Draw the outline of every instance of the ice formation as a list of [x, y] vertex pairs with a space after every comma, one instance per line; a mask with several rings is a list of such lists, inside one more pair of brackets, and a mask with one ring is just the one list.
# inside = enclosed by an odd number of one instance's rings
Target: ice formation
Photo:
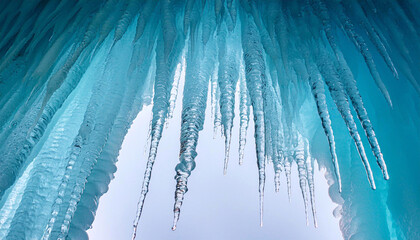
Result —
[[[143, 0], [65, 0], [59, 1], [18, 0], [0, 2], [0, 220], [0, 239], [88, 239], [86, 232], [93, 222], [99, 199], [106, 191], [116, 169], [115, 165], [121, 144], [133, 120], [144, 105], [153, 104], [147, 163], [133, 233], [134, 240], [151, 179], [152, 170], [167, 121], [173, 114], [182, 70], [185, 74], [183, 97], [179, 162], [175, 168], [174, 230], [176, 229], [189, 177], [195, 168], [199, 135], [204, 123], [208, 95], [216, 134], [220, 130], [225, 141], [224, 173], [227, 173], [234, 118], [239, 118], [239, 163], [242, 164], [247, 131], [251, 116], [255, 126], [256, 160], [259, 177], [260, 221], [263, 225], [263, 203], [267, 168], [273, 166], [275, 190], [279, 191], [280, 177], [284, 171], [289, 194], [291, 190], [291, 168], [296, 166], [308, 223], [311, 206], [313, 223], [316, 227], [315, 189], [313, 175], [314, 160], [327, 170], [331, 198], [340, 205], [333, 214], [341, 218], [340, 226], [345, 239], [415, 239], [420, 237], [420, 193], [418, 180], [420, 135], [420, 30], [420, 3], [416, 0], [266, 0]], [[368, 185], [364, 179], [363, 167], [368, 179]], [[370, 165], [375, 159], [378, 168]]]

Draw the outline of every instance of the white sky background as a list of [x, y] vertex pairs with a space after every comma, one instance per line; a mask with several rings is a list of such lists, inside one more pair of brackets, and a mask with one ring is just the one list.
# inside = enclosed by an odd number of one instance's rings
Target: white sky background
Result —
[[[285, 177], [282, 173], [280, 193], [274, 193], [274, 177], [272, 165], [267, 165], [267, 173], [264, 208], [264, 227], [259, 226], [258, 181], [254, 135], [254, 124], [251, 116], [243, 166], [238, 166], [238, 153], [239, 119], [237, 110], [235, 117], [229, 164], [227, 175], [223, 176], [224, 139], [219, 135], [213, 140], [213, 124], [210, 112], [211, 106], [208, 100], [204, 130], [200, 132], [196, 159], [197, 165], [188, 182], [189, 190], [185, 197], [177, 230], [172, 232], [173, 210], [175, 183], [175, 167], [178, 162], [183, 83], [182, 80], [173, 119], [170, 119], [168, 128], [164, 130], [153, 171], [149, 194], [147, 196], [136, 239], [157, 240], [193, 239], [198, 240], [252, 240], [291, 239], [295, 240], [312, 239], [334, 240], [342, 239], [338, 219], [333, 217], [332, 212], [336, 206], [328, 196], [328, 186], [322, 174], [315, 164], [315, 187], [318, 228], [314, 229], [311, 216], [309, 227], [306, 223], [302, 197], [299, 186], [296, 165], [293, 165], [292, 180], [292, 203], [288, 201]], [[122, 147], [117, 165], [118, 169], [108, 191], [100, 200], [99, 206], [93, 226], [88, 232], [90, 240], [131, 239], [133, 222], [135, 215], [146, 163], [145, 147], [151, 114], [151, 105], [141, 111], [126, 136]]]

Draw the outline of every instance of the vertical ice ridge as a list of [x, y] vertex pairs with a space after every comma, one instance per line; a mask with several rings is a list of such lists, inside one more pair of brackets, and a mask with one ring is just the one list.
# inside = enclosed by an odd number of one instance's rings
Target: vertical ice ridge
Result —
[[257, 161], [259, 176], [260, 211], [260, 224], [262, 227], [264, 190], [265, 182], [265, 142], [264, 111], [263, 87], [266, 83], [265, 72], [265, 64], [263, 56], [263, 51], [257, 27], [253, 21], [252, 17], [245, 13], [241, 16], [242, 32], [242, 38], [243, 54], [245, 63], [245, 67], [247, 86], [249, 90], [254, 117]]
[[250, 105], [248, 89], [247, 88], [245, 76], [245, 71], [244, 66], [242, 61], [241, 60], [240, 71], [239, 83], [240, 93], [240, 101], [239, 105], [240, 125], [239, 148], [239, 162], [240, 166], [243, 163], [244, 153], [246, 142], [246, 138], [249, 120]]
[[126, 5], [127, 5], [123, 14], [117, 23], [114, 36], [114, 44], [122, 38], [124, 34], [127, 30], [131, 22], [134, 18], [138, 11], [140, 7], [141, 3], [140, 1], [127, 1]]
[[[145, 54], [144, 59], [141, 60], [143, 64], [135, 71], [138, 72], [128, 79], [129, 86], [123, 100], [120, 110], [113, 126], [108, 140], [100, 156], [96, 165], [88, 179], [87, 184], [72, 221], [69, 230], [69, 238], [80, 238], [80, 232], [89, 229], [94, 218], [86, 217], [86, 208], [90, 208], [93, 201], [97, 206], [99, 198], [102, 195], [108, 190], [107, 186], [109, 182], [113, 177], [113, 174], [116, 170], [115, 163], [119, 152], [118, 151], [131, 123], [134, 119], [137, 113], [147, 101], [143, 96], [147, 96], [147, 78], [153, 54], [146, 48], [136, 49], [140, 51], [140, 55]], [[139, 42], [144, 46], [149, 44], [154, 46], [154, 41], [150, 42], [146, 37]], [[103, 180], [101, 185], [94, 181], [99, 178], [109, 180]], [[93, 208], [89, 214], [94, 214], [97, 208]], [[143, 84], [138, 84], [139, 78]], [[134, 56], [136, 50], [133, 53]]]
[[167, 60], [174, 46], [177, 34], [175, 15], [173, 3], [171, 0], [162, 0], [161, 15], [161, 19], [163, 35], [164, 52], [165, 60]]
[[[338, 81], [342, 82], [344, 90], [350, 99], [365, 132], [373, 152], [382, 171], [385, 179], [389, 178], [386, 165], [374, 132], [356, 85], [356, 83], [352, 74], [341, 51], [337, 45], [335, 38], [332, 33], [331, 19], [330, 19], [327, 8], [321, 0], [315, 0], [315, 9], [319, 9], [320, 13], [319, 15], [323, 23], [324, 29], [329, 43], [337, 59], [336, 61], [338, 74], [340, 78]], [[372, 175], [368, 161], [364, 151], [362, 142], [358, 133], [354, 136], [356, 139], [359, 151], [369, 176]], [[373, 175], [370, 181], [373, 189], [377, 188], [376, 187], [373, 181]], [[355, 130], [352, 132], [357, 132], [356, 126], [350, 128]], [[355, 43], [360, 45], [360, 41]]]
[[368, 114], [363, 102], [362, 98], [356, 85], [356, 82], [353, 77], [349, 69], [342, 65], [343, 67], [340, 72], [343, 74], [342, 78], [345, 82], [344, 85], [347, 93], [357, 114], [359, 120], [364, 130], [367, 137], [372, 150], [377, 160], [377, 163], [381, 169], [383, 174], [384, 179], [388, 180], [389, 178], [387, 167], [383, 158], [383, 156], [372, 125], [368, 116]]
[[291, 167], [292, 163], [290, 159], [289, 153], [287, 152], [285, 157], [283, 159], [284, 163], [285, 172], [287, 187], [287, 191], [289, 202], [291, 202]]
[[340, 17], [345, 30], [347, 34], [362, 55], [369, 70], [378, 88], [379, 88], [389, 105], [392, 107], [392, 101], [387, 89], [380, 76], [375, 63], [366, 43], [362, 37], [355, 32], [354, 26], [350, 19], [345, 14], [341, 9]]
[[345, 87], [340, 79], [340, 76], [335, 67], [328, 63], [328, 60], [324, 54], [320, 54], [318, 60], [317, 65], [329, 89], [331, 95], [337, 107], [337, 108], [346, 124], [350, 134], [354, 141], [362, 161], [365, 167], [371, 187], [374, 189], [376, 188], [371, 168], [366, 155], [362, 141], [358, 132], [357, 127], [351, 112], [347, 96]]
[[[102, 22], [107, 13], [100, 11], [95, 16], [89, 18], [90, 23], [87, 28], [83, 36], [79, 41], [78, 45], [75, 49], [70, 55], [62, 67], [57, 71], [59, 72], [54, 73], [48, 81], [46, 87], [45, 95], [38, 115], [36, 121], [40, 118], [45, 107], [47, 103], [58, 88], [60, 88], [67, 76], [70, 70], [76, 62], [81, 55], [83, 51], [87, 48], [96, 36], [96, 31], [98, 27]], [[104, 9], [109, 11], [109, 8], [104, 8]]]
[[66, 194], [71, 187], [68, 182], [74, 179], [70, 178], [76, 173], [78, 168], [81, 167], [81, 162], [77, 161], [82, 152], [82, 148], [90, 142], [90, 135], [94, 129], [95, 125], [95, 120], [102, 97], [102, 94], [108, 92], [111, 87], [111, 79], [107, 78], [102, 79], [98, 79], [94, 87], [93, 92], [94, 93], [89, 101], [89, 104], [85, 114], [83, 122], [80, 127], [78, 135], [74, 139], [70, 152], [66, 159], [67, 163], [66, 169], [63, 177], [58, 189], [58, 195], [52, 207], [50, 218], [43, 234], [42, 239], [50, 239], [54, 227], [57, 228], [57, 224], [61, 223], [56, 223], [57, 217], [62, 217], [59, 213], [65, 211], [63, 202], [66, 202], [67, 195]]
[[165, 58], [164, 38], [163, 33], [159, 37], [156, 49], [156, 74], [154, 86], [153, 110], [153, 117], [151, 122], [150, 145], [141, 193], [138, 203], [138, 207], [135, 219], [133, 225], [133, 234], [132, 238], [135, 239], [138, 225], [142, 212], [146, 196], [148, 192], [154, 163], [156, 159], [159, 144], [167, 118], [169, 117], [171, 104], [171, 98], [175, 98], [171, 95], [173, 89], [176, 67], [179, 61], [179, 58], [182, 51], [183, 42], [178, 40], [172, 53], [173, 59], [169, 59]]
[[237, 9], [235, 0], [227, 0], [226, 3], [227, 8], [230, 16], [232, 20], [234, 26], [236, 25], [237, 13]]
[[227, 33], [225, 23], [220, 28], [218, 45], [219, 51], [219, 55], [218, 84], [220, 87], [221, 94], [220, 99], [221, 121], [222, 119], [223, 132], [225, 139], [225, 149], [224, 172], [226, 175], [229, 156], [229, 151], [230, 147], [233, 124], [235, 101], [235, 97], [236, 87], [238, 79], [239, 63], [237, 60], [239, 55], [236, 50], [232, 47], [227, 50], [227, 41], [233, 41], [230, 39], [226, 39], [226, 35]]
[[185, 60], [183, 59], [177, 66], [174, 77], [174, 82], [171, 89], [169, 102], [169, 106], [168, 119], [172, 118], [174, 113], [176, 101], [177, 100], [179, 84], [181, 80], [181, 74], [183, 70], [185, 67]]
[[[215, 45], [214, 40], [210, 40], [209, 44], [202, 50], [196, 47], [193, 52], [188, 52], [184, 92], [182, 116], [181, 135], [181, 145], [179, 162], [176, 167], [176, 185], [174, 209], [174, 218], [172, 230], [176, 229], [180, 214], [180, 209], [183, 202], [185, 193], [188, 191], [187, 184], [188, 179], [196, 164], [194, 159], [197, 155], [196, 148], [198, 141], [199, 133], [203, 128], [209, 82], [215, 64], [216, 56]], [[191, 47], [192, 43], [190, 38], [189, 47]]]
[[309, 78], [309, 82], [311, 89], [312, 93], [314, 97], [318, 112], [325, 134], [327, 137], [335, 173], [338, 182], [339, 192], [341, 192], [342, 188], [341, 179], [338, 160], [337, 156], [333, 130], [331, 124], [330, 113], [329, 115], [328, 107], [326, 101], [326, 97], [324, 89], [324, 83], [319, 73], [310, 73], [312, 74]]
[[137, 21], [136, 29], [136, 33], [133, 41], [135, 42], [143, 35], [147, 22], [154, 11], [157, 5], [161, 2], [157, 3], [153, 0], [146, 0], [141, 7]]
[[[60, 212], [64, 213], [62, 218], [57, 218], [56, 224], [52, 227], [52, 232], [46, 231], [47, 234], [43, 236], [49, 238], [66, 239], [70, 226], [72, 220], [86, 185], [87, 180], [96, 164], [109, 138], [112, 127], [115, 122], [123, 102], [123, 98], [128, 96], [126, 94], [128, 88], [132, 88], [131, 83], [124, 81], [125, 74], [128, 70], [130, 58], [123, 58], [124, 54], [119, 55], [120, 52], [127, 54], [133, 50], [131, 45], [126, 44], [131, 40], [132, 34], [128, 34], [115, 45], [120, 51], [112, 51], [108, 54], [109, 60], [104, 68], [103, 77], [100, 81], [107, 82], [102, 89], [104, 91], [99, 91], [100, 96], [92, 99], [96, 100], [100, 99], [102, 95], [106, 95], [110, 101], [110, 105], [98, 104], [99, 102], [92, 101], [92, 106], [88, 106], [96, 109], [91, 114], [95, 119], [90, 123], [92, 126], [88, 137], [89, 141], [80, 146], [80, 152], [75, 159], [79, 164], [73, 170], [73, 178], [74, 184], [66, 189], [68, 195], [64, 197], [64, 204], [60, 204]], [[116, 65], [116, 63], [120, 63], [125, 67], [115, 68], [110, 67]], [[101, 118], [97, 115], [101, 112]], [[83, 138], [84, 131], [80, 136]], [[120, 84], [122, 80], [124, 84]]]
[[[366, 32], [372, 43], [373, 43], [377, 50], [384, 60], [388, 67], [391, 71], [396, 79], [400, 78], [399, 77], [398, 71], [397, 71], [385, 45], [377, 33], [378, 29], [374, 28], [367, 17], [366, 16], [361, 7], [357, 1], [349, 1], [344, 3], [343, 3], [346, 8], [346, 9], [353, 10], [352, 13], [356, 15], [355, 16], [360, 22], [360, 24], [364, 27]], [[349, 4], [350, 6], [345, 5], [345, 4]]]
[[307, 173], [307, 180], [309, 189], [311, 205], [312, 214], [314, 226], [316, 227], [318, 226], [317, 221], [316, 213], [315, 196], [314, 178], [313, 163], [312, 158], [310, 152], [310, 147], [308, 139], [304, 139], [304, 145], [305, 161]]
[[[45, 132], [47, 126], [56, 112], [62, 105], [65, 100], [79, 82], [87, 66], [86, 58], [83, 58], [80, 62], [80, 67], [76, 67], [70, 70], [71, 75], [65, 83], [62, 88], [57, 91], [49, 103], [45, 106], [45, 110], [37, 122], [33, 122], [36, 116], [29, 112], [29, 122], [23, 122], [26, 131], [33, 127], [33, 130], [28, 137], [26, 132], [22, 133], [22, 142], [16, 140], [8, 142], [6, 146], [12, 146], [17, 143], [17, 148], [5, 148], [6, 152], [4, 160], [0, 162], [0, 166], [4, 169], [10, 169], [10, 171], [5, 171], [0, 176], [1, 181], [0, 196], [2, 195], [6, 189], [12, 185], [22, 165], [30, 154], [37, 143], [38, 143]], [[39, 115], [39, 110], [36, 108], [31, 109]], [[11, 149], [19, 149], [17, 151]]]
[[304, 141], [300, 135], [298, 145], [294, 152], [294, 157], [296, 160], [298, 169], [299, 183], [304, 203], [305, 214], [306, 218], [306, 222], [307, 226], [309, 224], [308, 205], [307, 183], [308, 179], [307, 170], [305, 162]]
[[[66, 157], [62, 155], [56, 155], [54, 152], [67, 150], [66, 142], [71, 142], [73, 136], [70, 132], [77, 132], [73, 129], [78, 127], [79, 122], [74, 120], [77, 115], [83, 115], [85, 108], [84, 104], [80, 98], [75, 98], [72, 105], [68, 106], [68, 110], [64, 113], [57, 124], [52, 131], [57, 134], [53, 138], [45, 143], [50, 145], [50, 149], [44, 149], [33, 161], [34, 166], [30, 174], [37, 177], [29, 178], [26, 187], [27, 191], [24, 192], [22, 199], [14, 215], [9, 228], [9, 232], [6, 239], [28, 239], [37, 237], [37, 228], [29, 228], [24, 226], [36, 223], [38, 227], [42, 225], [42, 220], [45, 215], [47, 209], [48, 212], [48, 207], [42, 206], [33, 209], [32, 202], [46, 202], [51, 203], [52, 199], [49, 190], [46, 186], [58, 181], [63, 165], [62, 159]], [[66, 127], [72, 129], [69, 133], [61, 130]], [[36, 210], [42, 209], [41, 214], [36, 214]]]
[[216, 18], [214, 9], [214, 5], [211, 1], [207, 1], [207, 2], [204, 7], [204, 10], [202, 24], [202, 42], [204, 46], [206, 45], [209, 40], [213, 35], [216, 28]]

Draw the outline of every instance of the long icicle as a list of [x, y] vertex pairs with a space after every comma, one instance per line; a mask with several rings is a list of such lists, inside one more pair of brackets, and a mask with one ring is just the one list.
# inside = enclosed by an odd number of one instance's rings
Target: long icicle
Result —
[[331, 121], [326, 101], [326, 97], [324, 89], [324, 84], [319, 73], [315, 73], [309, 77], [309, 85], [310, 83], [312, 93], [314, 97], [318, 112], [325, 134], [327, 137], [334, 167], [335, 174], [338, 182], [339, 192], [343, 191], [342, 190], [342, 186], [338, 160], [337, 156], [336, 151], [334, 136], [333, 130], [331, 125]]
[[151, 138], [149, 151], [140, 198], [139, 198], [136, 217], [133, 224], [133, 232], [132, 239], [136, 238], [137, 229], [142, 212], [146, 196], [148, 192], [153, 167], [156, 157], [159, 144], [165, 124], [169, 115], [171, 101], [171, 97], [174, 98], [172, 93], [174, 80], [177, 62], [183, 45], [182, 39], [174, 51], [174, 59], [166, 60], [164, 53], [164, 40], [161, 34], [158, 41], [156, 51], [156, 74], [154, 90], [154, 97], [153, 101], [154, 103], [152, 111], [153, 113], [153, 118], [151, 124]]
[[[194, 160], [197, 154], [196, 149], [199, 133], [203, 128], [209, 82], [215, 63], [216, 56], [215, 45], [215, 41], [211, 39], [206, 47], [200, 52], [201, 48], [195, 48], [194, 51], [189, 52], [187, 58], [187, 64], [184, 91], [181, 132], [181, 145], [179, 162], [176, 167], [176, 185], [174, 209], [174, 217], [172, 230], [176, 230], [177, 224], [180, 214], [180, 209], [182, 205], [185, 193], [188, 191], [187, 184], [188, 179], [196, 164]], [[190, 47], [192, 43], [190, 42]]]
[[263, 51], [257, 28], [251, 16], [245, 13], [241, 15], [242, 31], [242, 44], [243, 46], [247, 86], [250, 94], [254, 117], [257, 161], [259, 176], [259, 194], [260, 216], [260, 225], [263, 226], [263, 205], [264, 197], [265, 175], [265, 142], [264, 111], [263, 86], [265, 83], [265, 64], [263, 56]]

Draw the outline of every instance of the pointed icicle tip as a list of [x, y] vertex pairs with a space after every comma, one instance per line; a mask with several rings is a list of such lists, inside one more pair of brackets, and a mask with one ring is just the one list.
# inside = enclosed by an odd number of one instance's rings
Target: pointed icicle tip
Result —
[[260, 212], [260, 227], [263, 227], [263, 210], [264, 196], [263, 192], [260, 192], [259, 196]]
[[173, 222], [172, 231], [175, 231], [177, 227], [177, 223], [179, 219], [179, 210], [177, 211], [175, 211], [174, 216]]
[[135, 225], [133, 225], [133, 229], [132, 240], [135, 240], [136, 238], [137, 226]]

